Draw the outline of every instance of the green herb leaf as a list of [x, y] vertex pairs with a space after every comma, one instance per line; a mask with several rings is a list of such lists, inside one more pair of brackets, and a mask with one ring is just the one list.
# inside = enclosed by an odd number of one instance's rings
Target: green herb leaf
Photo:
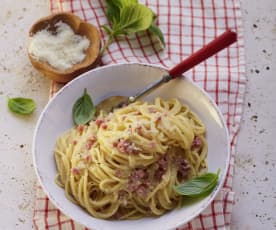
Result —
[[202, 197], [207, 195], [214, 189], [217, 184], [220, 170], [215, 174], [216, 173], [206, 173], [202, 175], [195, 177], [188, 181], [182, 184], [175, 186], [174, 187], [175, 192], [181, 195], [193, 197]]
[[78, 98], [73, 107], [73, 119], [75, 124], [78, 125], [83, 125], [90, 121], [93, 117], [96, 111], [91, 98], [86, 89], [84, 89], [84, 91], [83, 95], [79, 98]]
[[138, 4], [138, 0], [106, 0], [107, 6], [107, 14], [106, 14], [109, 21], [113, 23], [116, 23], [120, 21], [120, 17], [121, 11], [124, 7], [129, 5], [132, 4]]
[[107, 17], [110, 22], [114, 23], [118, 22], [120, 18], [120, 14], [121, 2], [120, 0], [106, 0], [107, 6], [107, 11], [106, 15]]
[[160, 41], [164, 47], [166, 46], [164, 37], [162, 32], [159, 27], [152, 23], [150, 27], [149, 26], [149, 31], [158, 37]]
[[147, 30], [150, 26], [152, 22], [153, 15], [151, 10], [144, 5], [140, 4], [130, 4], [124, 6], [121, 11], [119, 24], [115, 25], [115, 26], [117, 30], [124, 34], [135, 33], [141, 31]]
[[106, 15], [109, 21], [112, 25], [110, 27], [106, 25], [102, 26], [104, 30], [109, 36], [101, 50], [101, 56], [105, 52], [108, 47], [114, 40], [117, 36], [124, 35], [132, 34], [137, 32], [144, 31], [149, 29], [153, 34], [157, 36], [162, 43], [165, 48], [165, 43], [164, 38], [162, 32], [154, 23], [154, 21], [157, 17], [155, 13], [150, 9], [146, 6], [142, 4], [139, 4], [138, 0], [106, 0], [107, 6], [107, 10]]
[[32, 99], [28, 98], [16, 97], [18, 98], [8, 98], [8, 107], [11, 112], [22, 115], [28, 115], [32, 113], [36, 108], [36, 104], [35, 103]]

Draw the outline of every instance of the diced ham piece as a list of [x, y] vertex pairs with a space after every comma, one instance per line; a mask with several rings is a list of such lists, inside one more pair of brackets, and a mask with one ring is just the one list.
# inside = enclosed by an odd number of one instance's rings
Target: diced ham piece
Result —
[[147, 175], [146, 171], [144, 170], [146, 169], [138, 169], [134, 170], [131, 174], [131, 177], [133, 180], [137, 180], [144, 179]]
[[202, 145], [202, 139], [201, 141], [200, 137], [196, 136], [195, 137], [192, 143], [192, 149], [199, 147], [203, 146]]
[[155, 172], [154, 176], [157, 181], [159, 181], [163, 178], [162, 177], [165, 173], [167, 169], [168, 165], [168, 156], [167, 154], [165, 155], [157, 162], [158, 166], [157, 170]]
[[93, 135], [88, 139], [95, 143], [97, 141], [97, 137]]
[[73, 143], [72, 141], [73, 145], [77, 145], [78, 141], [77, 140], [73, 140]]
[[108, 126], [107, 125], [105, 122], [107, 122], [103, 119], [96, 119], [95, 123], [98, 127], [98, 128], [102, 127], [100, 128], [107, 129]]
[[89, 163], [89, 161], [90, 163], [92, 159], [90, 155], [86, 155], [84, 158], [85, 162]]
[[142, 129], [142, 127], [141, 126], [137, 126], [135, 129], [135, 133], [136, 132], [140, 135], [142, 135], [143, 134]]
[[135, 144], [128, 140], [120, 139], [119, 138], [118, 142], [114, 142], [113, 145], [113, 146], [117, 148], [120, 152], [130, 154], [137, 154], [141, 151], [137, 146], [136, 148]]
[[145, 184], [141, 184], [143, 185], [140, 185], [136, 191], [139, 196], [145, 197], [146, 196], [148, 191], [147, 192], [148, 188]]
[[104, 129], [107, 129], [108, 125], [107, 127], [107, 124], [104, 123], [100, 126]]
[[82, 125], [78, 125], [77, 128], [77, 130], [80, 134], [81, 135], [84, 129], [84, 126]]
[[161, 121], [162, 117], [160, 116], [159, 115], [156, 119], [156, 123], [159, 123]]
[[178, 175], [179, 175], [181, 179], [183, 179], [188, 176], [190, 170], [190, 166], [189, 162], [185, 159], [182, 157], [180, 156], [176, 158], [176, 164], [178, 168]]
[[80, 171], [78, 168], [74, 167], [71, 169], [71, 171], [73, 175], [77, 175], [81, 172]]
[[136, 169], [132, 171], [129, 177], [128, 188], [130, 192], [135, 192], [140, 196], [146, 196], [148, 192], [149, 185], [148, 176], [146, 169]]
[[149, 147], [153, 149], [156, 147], [156, 143], [153, 141], [152, 140], [149, 144]]
[[86, 145], [86, 149], [89, 150], [90, 150], [96, 141], [98, 139], [94, 136], [92, 136], [87, 140]]
[[103, 124], [101, 123], [104, 123], [104, 119], [96, 119], [96, 121], [95, 122], [98, 127], [99, 127]]

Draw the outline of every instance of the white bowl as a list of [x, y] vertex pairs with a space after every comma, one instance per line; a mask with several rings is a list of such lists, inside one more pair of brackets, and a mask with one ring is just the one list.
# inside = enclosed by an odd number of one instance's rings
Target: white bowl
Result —
[[64, 194], [64, 190], [55, 184], [54, 180], [57, 173], [54, 158], [53, 151], [56, 139], [59, 135], [73, 126], [72, 115], [72, 107], [75, 102], [82, 94], [85, 87], [95, 103], [96, 104], [106, 97], [113, 95], [120, 95], [131, 96], [141, 89], [163, 76], [167, 71], [161, 67], [147, 65], [134, 63], [128, 64], [120, 64], [103, 67], [92, 70], [83, 74], [66, 85], [50, 100], [41, 115], [36, 127], [33, 142], [33, 156], [34, 166], [39, 180], [44, 190], [50, 199], [62, 212], [78, 222], [94, 230], [99, 230], [118, 229], [123, 230], [130, 229], [134, 230], [161, 229], [172, 229], [188, 222], [201, 213], [210, 203], [214, 198], [223, 184], [229, 163], [230, 155], [229, 138], [226, 126], [219, 110], [211, 98], [203, 90], [190, 80], [184, 77], [173, 80], [159, 88], [142, 100], [151, 100], [158, 96], [162, 98], [169, 98], [176, 97], [184, 103], [188, 104], [193, 111], [200, 117], [205, 124], [207, 129], [208, 155], [207, 159], [208, 163], [208, 171], [216, 172], [220, 167], [221, 171], [218, 185], [210, 195], [200, 201], [184, 207], [180, 209], [176, 209], [158, 218], [145, 218], [138, 220], [129, 220], [119, 221], [98, 219], [91, 216], [81, 208], [68, 200]]

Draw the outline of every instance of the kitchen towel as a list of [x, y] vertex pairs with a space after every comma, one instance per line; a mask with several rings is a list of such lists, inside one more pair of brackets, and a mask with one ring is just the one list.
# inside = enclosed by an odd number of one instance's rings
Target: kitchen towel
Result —
[[[234, 174], [234, 162], [237, 138], [242, 112], [246, 81], [245, 72], [243, 36], [242, 20], [239, 0], [149, 0], [140, 2], [145, 4], [155, 12], [158, 17], [157, 24], [163, 32], [167, 46], [163, 50], [158, 40], [148, 32], [139, 33], [120, 40], [116, 39], [107, 50], [101, 61], [104, 66], [112, 63], [137, 62], [156, 64], [170, 68], [196, 51], [229, 28], [238, 33], [238, 42], [187, 72], [185, 76], [190, 78], [207, 91], [217, 104], [224, 116], [230, 134], [231, 146], [231, 159], [226, 179], [223, 188], [212, 203], [197, 217], [188, 223], [176, 229], [181, 230], [210, 230], [215, 229], [222, 230], [230, 228], [232, 210], [234, 203], [234, 193], [232, 189], [232, 182]], [[52, 204], [39, 185], [37, 186], [33, 219], [34, 228], [38, 230], [89, 230], [84, 226], [80, 225], [65, 215]], [[49, 5], [51, 12], [58, 12], [62, 11], [74, 13], [83, 19], [95, 25], [99, 28], [102, 41], [106, 42], [107, 36], [99, 26], [108, 23], [105, 13], [106, 5], [104, 0], [50, 0]], [[52, 81], [50, 92], [50, 97], [62, 86]]]

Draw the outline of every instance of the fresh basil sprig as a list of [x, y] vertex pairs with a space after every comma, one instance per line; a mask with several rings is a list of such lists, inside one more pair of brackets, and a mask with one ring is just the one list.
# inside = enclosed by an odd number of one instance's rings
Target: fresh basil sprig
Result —
[[162, 32], [159, 27], [155, 24], [156, 18], [157, 20], [157, 16], [154, 12], [153, 14], [153, 18], [151, 26], [149, 27], [149, 31], [153, 34], [158, 37], [159, 40], [165, 48], [166, 44], [165, 46], [165, 40]]
[[202, 197], [206, 196], [211, 193], [213, 189], [214, 189], [218, 182], [218, 179], [220, 171], [219, 169], [217, 173], [209, 173], [209, 172], [193, 178], [185, 183], [174, 186], [174, 191], [179, 194], [184, 196], [195, 197]]
[[22, 115], [28, 115], [32, 113], [36, 108], [36, 103], [31, 99], [29, 98], [17, 97], [15, 98], [8, 98], [8, 107], [11, 112]]
[[90, 121], [93, 117], [96, 111], [91, 98], [86, 89], [84, 89], [84, 91], [83, 95], [79, 98], [78, 98], [73, 107], [73, 119], [75, 124], [78, 125], [83, 125]]
[[153, 11], [146, 6], [140, 3], [136, 0], [106, 0], [107, 6], [107, 11], [106, 15], [108, 19], [112, 25], [111, 27], [104, 25], [102, 27], [109, 36], [108, 39], [101, 52], [102, 55], [107, 48], [114, 40], [116, 36], [133, 34], [142, 31], [148, 30], [158, 37], [164, 47], [165, 45], [165, 41], [161, 30], [155, 25], [155, 21], [157, 17], [153, 12]]

